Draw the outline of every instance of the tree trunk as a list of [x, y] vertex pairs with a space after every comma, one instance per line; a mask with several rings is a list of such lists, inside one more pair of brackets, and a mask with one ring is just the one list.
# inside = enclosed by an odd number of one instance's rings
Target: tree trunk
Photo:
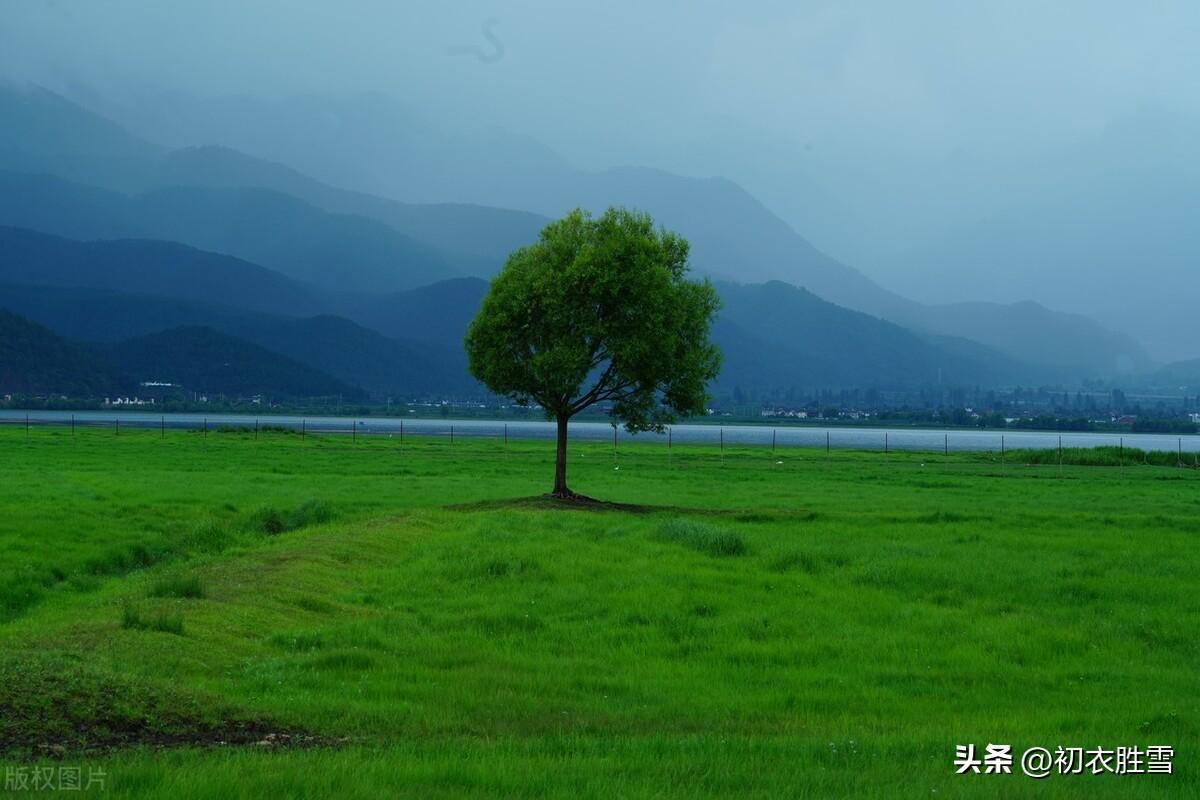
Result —
[[552, 496], [562, 498], [569, 498], [574, 496], [567, 486], [566, 478], [567, 440], [569, 416], [560, 413], [557, 418], [557, 441], [555, 475], [555, 481]]

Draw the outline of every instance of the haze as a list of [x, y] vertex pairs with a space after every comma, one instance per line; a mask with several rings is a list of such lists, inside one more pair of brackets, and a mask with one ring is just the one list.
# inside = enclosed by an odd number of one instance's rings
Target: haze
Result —
[[[8, 2], [0, 4], [0, 80], [47, 87], [117, 120], [148, 139], [169, 146], [221, 143], [288, 164], [332, 183], [415, 202], [467, 201], [553, 212], [496, 188], [514, 171], [644, 166], [694, 177], [721, 176], [740, 184], [817, 247], [891, 289], [924, 302], [1034, 300], [1056, 310], [1085, 314], [1138, 339], [1161, 361], [1196, 357], [1195, 271], [1200, 243], [1193, 221], [1200, 210], [1200, 49], [1200, 6], [1188, 3], [768, 3], [622, 2], [576, 6], [558, 3], [234, 2]], [[733, 264], [721, 274], [742, 278]]]

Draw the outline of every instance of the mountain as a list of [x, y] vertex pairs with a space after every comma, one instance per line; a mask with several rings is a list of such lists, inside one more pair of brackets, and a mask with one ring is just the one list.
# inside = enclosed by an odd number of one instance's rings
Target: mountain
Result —
[[126, 372], [140, 382], [150, 381], [171, 383], [189, 390], [211, 395], [246, 396], [262, 394], [273, 398], [295, 398], [341, 396], [350, 400], [362, 398], [362, 390], [338, 380], [327, 374], [259, 346], [205, 327], [181, 327], [128, 340], [105, 348], [105, 353]]
[[74, 239], [108, 239], [153, 238], [148, 227], [131, 218], [125, 197], [115, 192], [71, 182], [48, 174], [0, 171], [0, 226], [29, 229]]
[[273, 319], [275, 316], [224, 305], [196, 302], [177, 298], [80, 287], [60, 287], [0, 283], [0, 306], [49, 328], [69, 340], [93, 343], [112, 343], [176, 327], [208, 326], [225, 331], [236, 330], [248, 320]]
[[[479, 396], [483, 391], [468, 377], [461, 339], [487, 288], [486, 281], [464, 278], [378, 298], [368, 298], [353, 320], [330, 315], [290, 318], [177, 299], [73, 288], [61, 289], [24, 286], [0, 286], [0, 306], [7, 306], [79, 340], [109, 342], [179, 326], [207, 326], [321, 371], [345, 383], [363, 387], [372, 397]], [[1028, 369], [972, 342], [916, 334], [885, 321], [830, 304], [802, 289], [777, 282], [757, 285], [717, 284], [724, 304], [713, 337], [726, 356], [717, 387], [765, 390], [859, 387], [910, 389], [925, 386], [1035, 382]]]
[[[746, 283], [779, 280], [803, 288], [832, 303], [929, 333], [972, 339], [1015, 360], [1031, 363], [1055, 372], [1058, 380], [1125, 373], [1151, 363], [1143, 347], [1128, 336], [1112, 332], [1085, 316], [1057, 312], [1032, 303], [999, 304], [985, 303], [934, 305], [917, 302], [882, 288], [862, 273], [822, 253], [777, 216], [734, 183], [720, 178], [701, 179], [681, 177], [655, 170], [628, 168], [558, 177], [531, 188], [523, 201], [488, 193], [479, 197], [482, 202], [501, 202], [555, 215], [577, 204], [598, 211], [610, 205], [628, 205], [650, 211], [658, 222], [685, 235], [692, 246], [692, 264], [701, 273]], [[489, 192], [510, 188], [506, 186], [488, 188]]]
[[[971, 304], [989, 319], [984, 325], [963, 324], [963, 307], [919, 303], [882, 287], [862, 273], [820, 251], [737, 184], [722, 178], [685, 177], [649, 168], [628, 167], [592, 172], [575, 169], [554, 153], [521, 137], [500, 135], [484, 126], [474, 131], [455, 130], [376, 95], [335, 98], [313, 96], [281, 100], [169, 98], [173, 112], [166, 121], [156, 108], [157, 135], [179, 141], [198, 135], [258, 156], [278, 157], [342, 186], [411, 201], [459, 200], [491, 207], [515, 208], [553, 218], [578, 205], [597, 212], [611, 205], [626, 205], [650, 211], [657, 221], [684, 234], [692, 244], [693, 263], [701, 273], [748, 283], [777, 279], [808, 289], [825, 300], [933, 334], [971, 338], [1014, 359], [1056, 371], [1059, 379], [1116, 374], [1150, 360], [1139, 344], [1077, 315], [1061, 315], [1042, 306], [1044, 313], [1032, 314], [1020, 304]], [[125, 108], [125, 118], [149, 125], [150, 117]], [[1067, 337], [1049, 353], [1044, 345], [1065, 331]], [[1012, 267], [999, 264], [993, 273], [1001, 282]], [[355, 143], [332, 154], [334, 130], [338, 141]], [[487, 151], [489, 162], [481, 165], [471, 154]], [[219, 161], [217, 154], [195, 155], [196, 160]], [[489, 263], [501, 263], [499, 252]], [[1048, 241], [1047, 258], [1055, 251]]]
[[154, 191], [131, 198], [130, 217], [149, 226], [159, 237], [241, 257], [316, 286], [341, 291], [377, 292], [416, 287], [457, 274], [431, 247], [415, 241], [379, 221], [359, 216], [329, 213], [282, 193], [256, 188], [205, 189], [192, 187], [176, 187]]
[[295, 279], [337, 291], [384, 291], [418, 286], [456, 274], [435, 251], [376, 220], [349, 215], [330, 214], [288, 196], [264, 189], [211, 189], [184, 187], [158, 190], [133, 196], [76, 184], [48, 175], [0, 173], [0, 225], [28, 228], [67, 237], [84, 239], [149, 238], [174, 241], [258, 263]]
[[33, 395], [62, 394], [77, 397], [97, 397], [126, 388], [128, 384], [116, 371], [83, 349], [67, 342], [46, 328], [0, 308], [0, 393]]
[[557, 153], [533, 137], [508, 131], [480, 118], [470, 117], [449, 121], [403, 104], [384, 93], [311, 94], [283, 97], [195, 95], [166, 91], [123, 96], [121, 103], [91, 96], [85, 104], [155, 141], [176, 149], [194, 145], [221, 144], [256, 157], [285, 163], [325, 183], [380, 196], [403, 198], [422, 204], [465, 202], [479, 184], [501, 184], [571, 169]]
[[896, 252], [884, 265], [901, 289], [922, 296], [961, 300], [978, 293], [980, 276], [986, 276], [991, 294], [1000, 299], [1034, 298], [1053, 307], [1077, 311], [1132, 332], [1163, 360], [1195, 357], [1200, 321], [1194, 310], [1194, 293], [1179, 290], [1193, 282], [1200, 255], [1200, 148], [1200, 118], [1151, 108], [1131, 109], [1085, 139], [1049, 153], [1015, 162], [1002, 174], [989, 177], [988, 208], [919, 246]]
[[455, 351], [439, 343], [394, 340], [349, 320], [328, 314], [296, 319], [220, 305], [199, 303], [177, 298], [131, 294], [105, 290], [0, 284], [0, 306], [37, 322], [72, 340], [108, 345], [174, 328], [206, 327], [244, 340], [328, 374], [349, 385], [361, 387], [376, 398], [432, 396], [475, 396], [481, 392], [467, 374], [460, 346]]
[[[847, 387], [881, 387], [910, 388], [925, 385], [968, 385], [1031, 380], [1037, 372], [979, 344], [946, 337], [927, 337], [874, 317], [834, 305], [803, 289], [777, 281], [763, 284], [716, 283], [723, 304], [713, 337], [726, 356], [717, 386], [767, 389]], [[435, 342], [461, 353], [461, 340], [487, 289], [486, 281], [463, 278], [367, 301], [351, 312], [354, 317], [392, 336]]]
[[[611, 205], [625, 205], [650, 211], [657, 221], [686, 235], [693, 244], [693, 263], [701, 272], [746, 282], [778, 279], [801, 285], [832, 302], [877, 313], [896, 298], [857, 271], [820, 252], [734, 182], [721, 178], [690, 178], [648, 168], [631, 167], [592, 172], [579, 170], [537, 140], [487, 125], [461, 126], [431, 117], [380, 94], [337, 96], [312, 95], [270, 100], [250, 97], [206, 98], [159, 94], [145, 104], [113, 105], [105, 110], [160, 140], [174, 144], [225, 145], [224, 152], [208, 148], [187, 148], [163, 160], [177, 181], [215, 180], [223, 184], [264, 185], [304, 197], [320, 206], [309, 183], [264, 167], [261, 159], [281, 160], [324, 182], [360, 192], [424, 204], [452, 203], [533, 212], [518, 221], [522, 238], [506, 235], [505, 246], [529, 242], [541, 219], [557, 217], [577, 206], [599, 212]], [[443, 243], [461, 242], [470, 229], [457, 222]]]
[[0, 83], [0, 106], [4, 110], [5, 125], [0, 128], [0, 152], [42, 153], [55, 155], [74, 154], [120, 159], [140, 158], [160, 152], [162, 148], [138, 138], [116, 123], [91, 112], [59, 95], [39, 87], [30, 86], [22, 89]]
[[285, 311], [295, 314], [317, 313], [325, 307], [319, 296], [307, 287], [261, 267], [239, 259], [202, 251], [172, 242], [135, 240], [83, 242], [23, 229], [0, 227], [0, 283], [102, 289], [190, 299], [195, 302], [235, 305], [254, 311]]
[[341, 308], [346, 315], [391, 337], [435, 342], [460, 352], [467, 327], [477, 312], [488, 289], [488, 282], [478, 278], [464, 278], [443, 281], [412, 290], [371, 297], [344, 298]]
[[17, 88], [0, 83], [0, 118], [5, 122], [0, 128], [0, 169], [28, 172], [48, 172], [89, 184], [125, 187], [145, 180], [148, 165], [161, 156], [163, 148], [136, 137], [119, 125], [76, 104], [59, 95], [37, 87]]
[[[413, 204], [336, 188], [268, 159], [255, 158], [223, 146], [191, 146], [171, 151], [132, 136], [112, 122], [53, 93], [35, 87], [22, 91], [0, 85], [0, 118], [7, 119], [0, 154], [0, 170], [23, 173], [41, 173], [130, 195], [183, 186], [213, 189], [263, 189], [295, 198], [313, 207], [330, 213], [374, 220], [436, 252], [439, 259], [449, 265], [449, 273], [491, 275], [514, 248], [532, 240], [547, 220], [534, 214], [462, 203]], [[83, 135], [63, 136], [66, 129]], [[105, 145], [107, 139], [117, 137], [120, 141]]]
[[[716, 285], [722, 301], [721, 324], [715, 329], [715, 339], [738, 370], [747, 350], [769, 355], [771, 367], [757, 378], [756, 386], [763, 387], [763, 380], [772, 381], [771, 389], [792, 386], [828, 388], [847, 386], [883, 388], [911, 388], [926, 385], [950, 385], [995, 384], [1009, 382], [1030, 371], [999, 354], [976, 345], [923, 337], [890, 322], [829, 303], [804, 289], [773, 280], [764, 284], [746, 285], [721, 282]], [[718, 383], [728, 386], [735, 375], [722, 375]], [[751, 380], [742, 374], [740, 381]]]
[[1127, 375], [1147, 369], [1152, 362], [1142, 346], [1129, 336], [1111, 331], [1088, 317], [1052, 311], [1032, 301], [1006, 305], [987, 303], [958, 303], [899, 313], [891, 318], [915, 330], [955, 336], [986, 344], [1009, 357], [1041, 367], [1044, 373], [1077, 380], [1093, 376]]
[[[197, 123], [183, 139], [225, 142], [256, 154], [282, 157], [324, 177], [364, 191], [384, 191], [397, 197], [452, 198], [479, 204], [420, 207], [335, 189], [282, 166], [227, 149], [203, 147], [146, 155], [136, 178], [147, 188], [176, 181], [220, 186], [268, 185], [272, 191], [302, 194], [308, 207], [348, 212], [409, 233], [464, 274], [489, 274], [502, 263], [507, 248], [531, 239], [544, 214], [557, 215], [578, 204], [597, 211], [613, 203], [644, 208], [692, 240], [694, 265], [702, 272], [746, 282], [779, 279], [806, 288], [826, 300], [929, 334], [972, 339], [1011, 358], [1044, 367], [1060, 380], [1111, 375], [1150, 361], [1137, 343], [1075, 315], [1061, 315], [1043, 307], [1035, 315], [1022, 305], [975, 304], [971, 307], [924, 305], [881, 288], [860, 272], [824, 254], [732, 181], [718, 178], [687, 178], [652, 169], [629, 168], [592, 172], [576, 170], [533, 141], [488, 130], [450, 131], [377, 97], [321, 98], [263, 103], [247, 97], [202, 119], [194, 117], [195, 106], [181, 98], [172, 125], [190, 119]], [[326, 237], [309, 244], [260, 240], [271, 231], [239, 230], [239, 219], [196, 220], [176, 209], [166, 232], [177, 237], [194, 236], [202, 246], [242, 255], [307, 278], [333, 275], [345, 262], [319, 269], [303, 261], [336, 262], [340, 253], [356, 253], [355, 262], [380, 252], [357, 241], [335, 248]], [[483, 142], [493, 146], [486, 164], [465, 156]], [[61, 225], [60, 216], [50, 213], [38, 222], [17, 216], [34, 227]], [[325, 280], [323, 285], [352, 290], [356, 282], [341, 276]], [[521, 208], [534, 213], [496, 212], [496, 206]], [[366, 281], [361, 288], [379, 289], [379, 282]], [[60, 170], [72, 169], [72, 153]], [[254, 238], [252, 251], [241, 234]], [[253, 203], [243, 208], [261, 213]]]
[[[452, 294], [433, 287], [415, 292], [402, 302], [370, 301], [380, 319], [407, 320], [393, 339], [328, 312], [337, 302], [353, 305], [347, 298], [329, 299], [307, 287], [254, 264], [166, 242], [146, 241], [78, 242], [22, 229], [0, 228], [0, 306], [33, 318], [77, 340], [112, 342], [178, 327], [207, 327], [246, 339], [379, 395], [413, 396], [436, 393], [473, 394], [479, 390], [466, 374], [461, 342], [466, 323], [478, 304], [438, 308], [434, 303], [450, 303]], [[410, 331], [415, 342], [397, 341]]]
[[1173, 393], [1182, 391], [1185, 395], [1190, 394], [1200, 395], [1200, 359], [1191, 359], [1185, 361], [1175, 362], [1160, 368], [1147, 376], [1141, 381], [1142, 385], [1151, 390]]
[[156, 182], [162, 186], [201, 186], [217, 188], [259, 187], [290, 195], [325, 211], [369, 218], [385, 223], [405, 235], [432, 246], [460, 271], [476, 275], [489, 275], [496, 271], [511, 251], [534, 240], [549, 219], [532, 213], [461, 203], [411, 204], [332, 187], [280, 164], [251, 157], [222, 146], [198, 146], [168, 152], [158, 163]]
[[229, 325], [228, 330], [268, 349], [324, 371], [344, 381], [361, 387], [376, 398], [483, 394], [483, 390], [467, 376], [461, 346], [453, 350], [433, 344], [392, 339], [340, 316], [322, 315], [305, 319], [249, 318]]

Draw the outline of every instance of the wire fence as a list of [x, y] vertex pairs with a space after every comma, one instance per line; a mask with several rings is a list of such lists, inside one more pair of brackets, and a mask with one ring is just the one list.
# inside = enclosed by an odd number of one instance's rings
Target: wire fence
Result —
[[[984, 460], [1042, 465], [1107, 465], [1144, 464], [1200, 469], [1200, 437], [1075, 433], [908, 430], [857, 428], [817, 428], [695, 424], [668, 427], [663, 433], [629, 434], [615, 425], [579, 421], [570, 427], [570, 444], [611, 444], [614, 454], [626, 445], [646, 445], [671, 452], [677, 448], [703, 448], [723, 456], [750, 453], [778, 455], [799, 450], [833, 453], [855, 451], [895, 454], [976, 454]], [[390, 440], [403, 447], [406, 442], [435, 441], [452, 445], [457, 441], [492, 440], [503, 444], [554, 440], [557, 431], [551, 422], [325, 417], [223, 415], [218, 417], [186, 414], [13, 414], [0, 415], [0, 427], [23, 428], [27, 437], [38, 428], [71, 432], [95, 431], [113, 434], [157, 432], [161, 439], [181, 430], [204, 437], [231, 432], [256, 438], [279, 432], [305, 437], [331, 437], [351, 443]]]

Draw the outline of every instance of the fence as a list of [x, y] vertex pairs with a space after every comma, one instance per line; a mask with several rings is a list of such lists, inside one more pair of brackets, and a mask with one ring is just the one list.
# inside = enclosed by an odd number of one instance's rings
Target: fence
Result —
[[[664, 433], [630, 434], [611, 424], [583, 421], [571, 423], [571, 444], [611, 442], [615, 450], [623, 443], [655, 443], [669, 450], [680, 446], [705, 445], [720, 452], [753, 449], [774, 454], [791, 449], [874, 451], [884, 453], [990, 453], [1003, 462], [1015, 451], [1039, 464], [1072, 462], [1079, 463], [1142, 462], [1185, 467], [1200, 467], [1200, 436], [1126, 435], [1084, 433], [1066, 434], [1024, 431], [1003, 432], [968, 430], [943, 431], [912, 429], [774, 427], [745, 425], [688, 424], [668, 427]], [[231, 415], [209, 417], [189, 414], [155, 415], [142, 412], [125, 415], [99, 412], [6, 413], [0, 416], [0, 426], [23, 427], [27, 435], [36, 428], [110, 431], [117, 437], [124, 431], [157, 431], [164, 439], [170, 431], [192, 431], [206, 437], [211, 433], [235, 431], [247, 434], [287, 431], [302, 436], [343, 436], [351, 441], [390, 438], [403, 445], [407, 437], [433, 438], [453, 444], [456, 440], [481, 439], [525, 441], [552, 440], [556, 434], [555, 425], [544, 422], [383, 418], [304, 417]], [[1065, 452], [1084, 450], [1105, 453], [1105, 459], [1066, 457]]]

